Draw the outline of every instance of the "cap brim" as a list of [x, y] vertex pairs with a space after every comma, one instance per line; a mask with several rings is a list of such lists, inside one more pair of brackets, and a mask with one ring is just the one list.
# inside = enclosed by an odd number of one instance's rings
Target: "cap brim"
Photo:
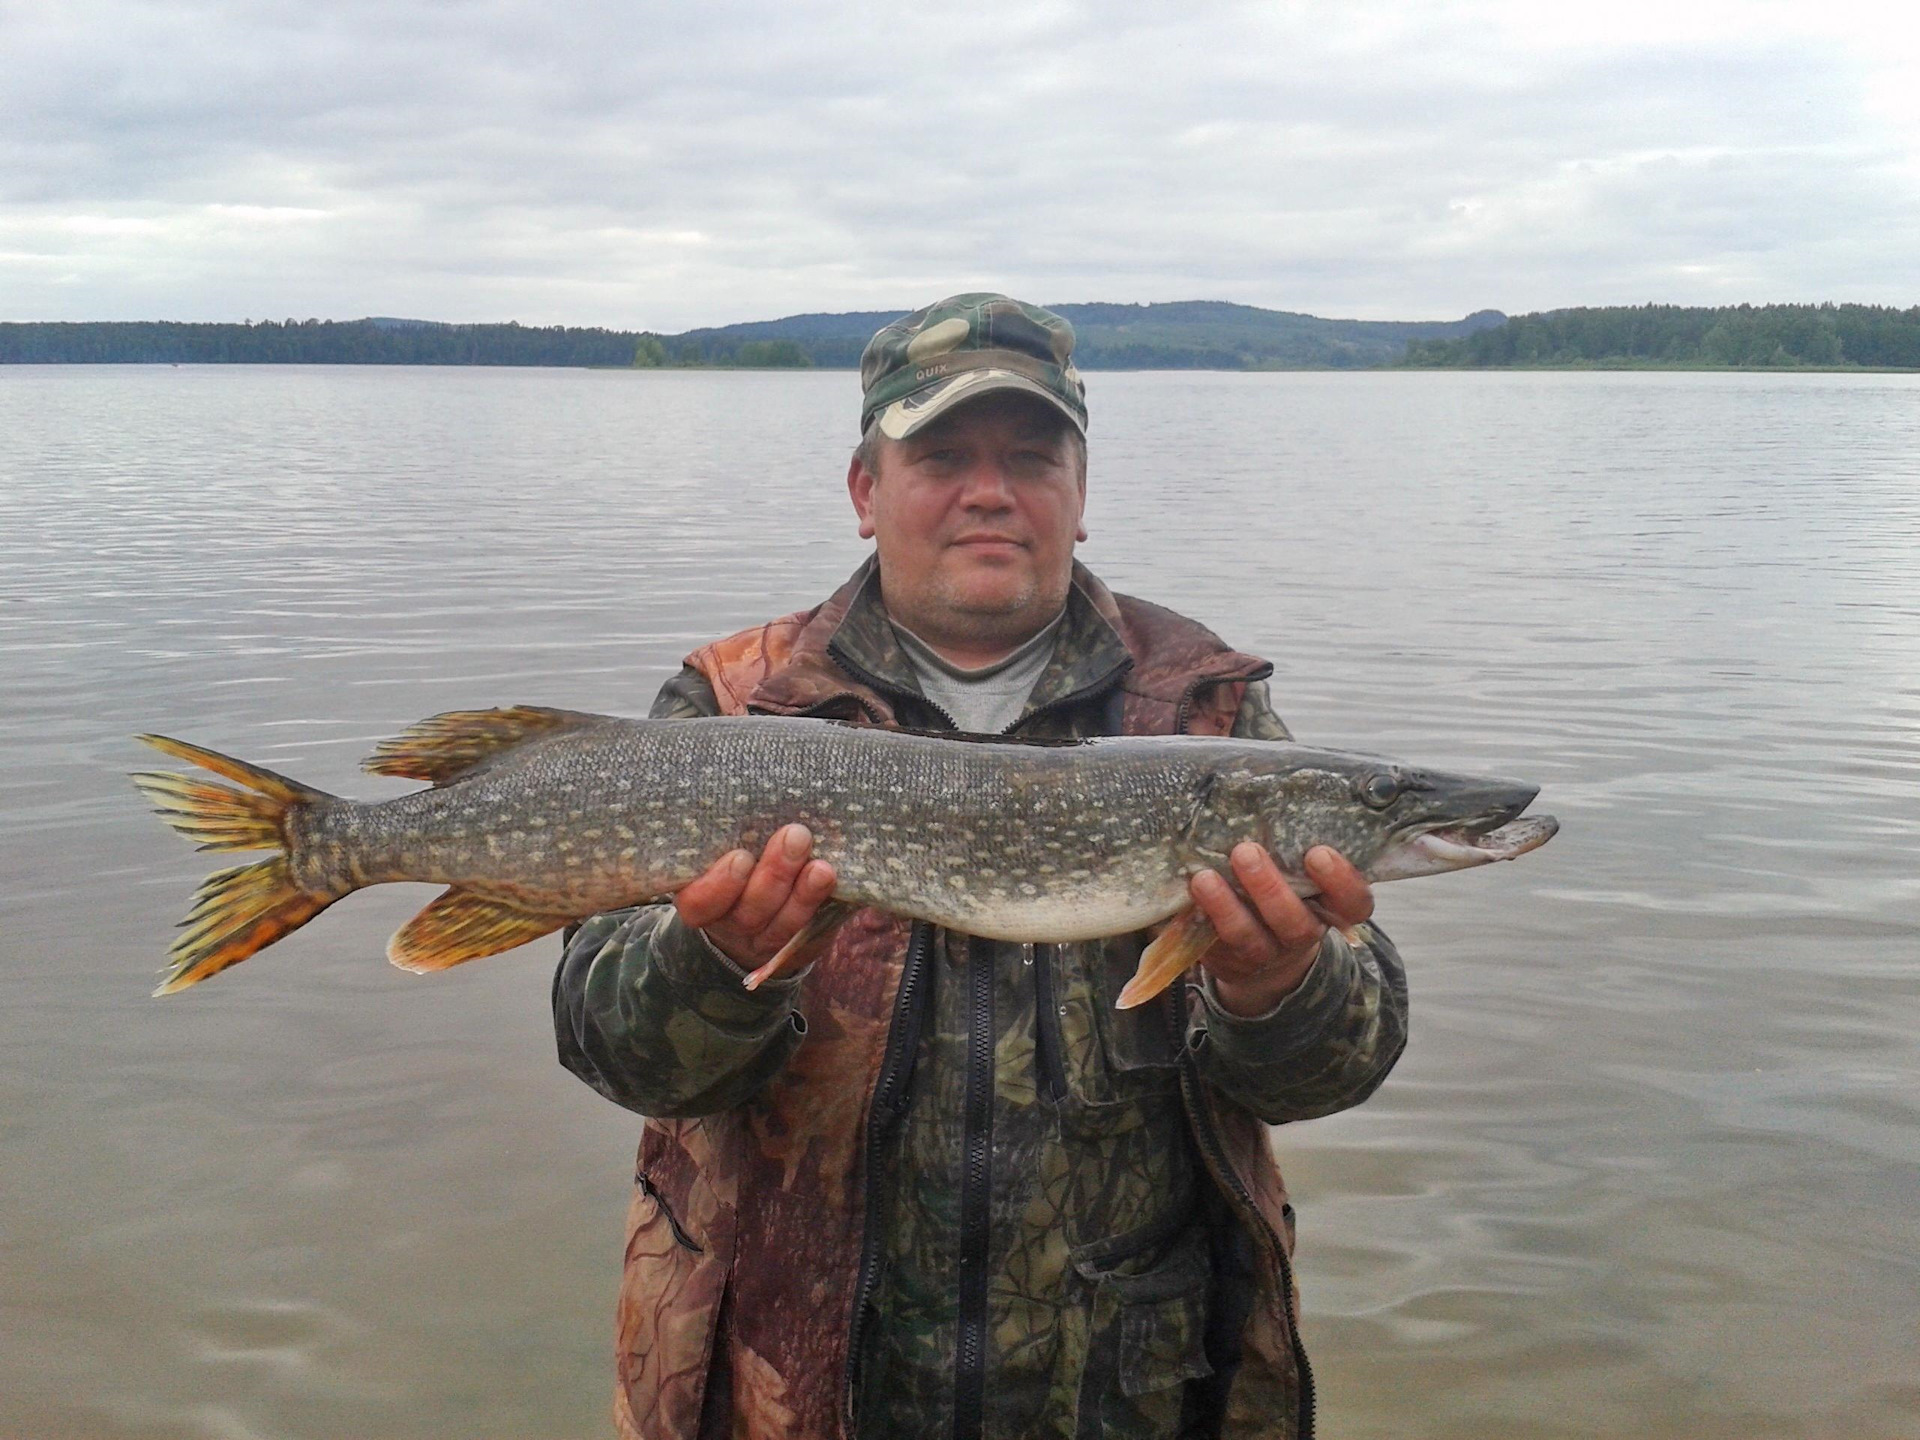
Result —
[[885, 407], [877, 418], [880, 433], [890, 440], [904, 440], [958, 406], [993, 391], [1012, 390], [1034, 395], [1052, 405], [1083, 435], [1086, 428], [1083, 418], [1049, 389], [1031, 378], [1009, 370], [989, 367], [964, 371], [944, 378]]

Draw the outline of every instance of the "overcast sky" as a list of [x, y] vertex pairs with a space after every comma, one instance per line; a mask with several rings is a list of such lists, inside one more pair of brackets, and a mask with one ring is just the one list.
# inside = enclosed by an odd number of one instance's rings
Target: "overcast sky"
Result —
[[677, 329], [805, 311], [911, 307], [954, 290], [989, 287], [1043, 302], [1216, 298], [1338, 316], [1414, 319], [1597, 303], [1843, 300], [1920, 304], [1920, 8], [1909, 1], [1516, 0], [1449, 3], [844, 3], [549, 0], [0, 1], [0, 319], [219, 319], [385, 315]]

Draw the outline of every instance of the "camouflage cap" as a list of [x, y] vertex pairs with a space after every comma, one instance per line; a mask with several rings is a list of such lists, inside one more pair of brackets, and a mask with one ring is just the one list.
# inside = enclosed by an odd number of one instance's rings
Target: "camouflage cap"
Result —
[[1071, 359], [1075, 336], [1070, 322], [1044, 309], [994, 293], [966, 293], [947, 298], [883, 327], [866, 346], [860, 365], [863, 389], [862, 432], [879, 416], [881, 433], [894, 440], [903, 439], [956, 405], [994, 390], [1011, 389], [1034, 394], [1053, 404], [1083, 435], [1088, 425], [1084, 384]]

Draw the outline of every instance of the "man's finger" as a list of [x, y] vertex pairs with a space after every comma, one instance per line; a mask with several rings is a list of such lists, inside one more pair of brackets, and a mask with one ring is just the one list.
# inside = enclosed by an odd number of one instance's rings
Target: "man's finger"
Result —
[[733, 908], [739, 899], [754, 868], [753, 856], [743, 850], [735, 850], [722, 857], [699, 877], [680, 889], [672, 898], [683, 924], [693, 928], [702, 928], [715, 922]]
[[1236, 877], [1252, 901], [1261, 919], [1283, 951], [1294, 951], [1317, 942], [1324, 927], [1295, 893], [1267, 850], [1250, 842], [1235, 846], [1230, 858]]
[[787, 901], [769, 923], [761, 929], [757, 937], [760, 947], [777, 950], [801, 930], [830, 896], [836, 879], [832, 866], [823, 861], [815, 860], [808, 863], [797, 878]]
[[1317, 846], [1307, 852], [1304, 863], [1308, 875], [1319, 888], [1319, 900], [1325, 908], [1339, 918], [1343, 929], [1370, 919], [1374, 908], [1371, 887], [1363, 875], [1340, 853], [1328, 846]]
[[1247, 963], [1256, 965], [1266, 963], [1277, 957], [1278, 951], [1273, 938], [1262, 923], [1233, 890], [1225, 879], [1214, 871], [1203, 871], [1193, 876], [1190, 882], [1190, 893], [1217, 933], [1221, 942]]
[[811, 850], [811, 835], [805, 826], [787, 825], [770, 837], [732, 914], [726, 917], [728, 925], [744, 934], [759, 935], [785, 905], [792, 893], [795, 880], [806, 863]]

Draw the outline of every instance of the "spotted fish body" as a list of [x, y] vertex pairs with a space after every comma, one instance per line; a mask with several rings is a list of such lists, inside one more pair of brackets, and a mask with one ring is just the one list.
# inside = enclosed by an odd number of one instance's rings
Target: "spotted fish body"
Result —
[[295, 830], [296, 878], [315, 889], [332, 888], [340, 876], [441, 882], [546, 912], [585, 915], [669, 894], [737, 846], [756, 851], [785, 823], [804, 823], [815, 836], [815, 854], [836, 869], [836, 899], [913, 915], [980, 936], [1059, 941], [1135, 929], [1177, 909], [1179, 835], [1192, 821], [1200, 754], [1169, 757], [1165, 745], [1122, 740], [1058, 746], [970, 743], [807, 720], [717, 719], [607, 722], [532, 743], [445, 786], [379, 804], [338, 803], [305, 815]]
[[876, 730], [817, 720], [755, 717], [646, 721], [525, 708], [438, 716], [375, 751], [369, 770], [433, 781], [432, 788], [379, 803], [347, 801], [180, 741], [146, 739], [248, 786], [245, 793], [184, 776], [136, 776], [175, 826], [211, 848], [277, 848], [284, 853], [208, 881], [161, 990], [180, 989], [254, 952], [354, 889], [398, 880], [444, 883], [450, 890], [396, 935], [389, 955], [407, 968], [433, 969], [512, 946], [594, 913], [668, 896], [733, 848], [756, 849], [783, 825], [799, 821], [814, 833], [816, 855], [835, 867], [835, 900], [911, 915], [973, 935], [1057, 943], [1137, 930], [1185, 908], [1189, 875], [1224, 865], [1234, 843], [1264, 843], [1292, 879], [1307, 848], [1326, 843], [1387, 879], [1500, 857], [1410, 868], [1401, 843], [1434, 833], [1488, 834], [1526, 808], [1532, 788], [1408, 770], [1382, 760], [1285, 743], [1189, 737], [1114, 738], [1062, 743], [999, 742]]

